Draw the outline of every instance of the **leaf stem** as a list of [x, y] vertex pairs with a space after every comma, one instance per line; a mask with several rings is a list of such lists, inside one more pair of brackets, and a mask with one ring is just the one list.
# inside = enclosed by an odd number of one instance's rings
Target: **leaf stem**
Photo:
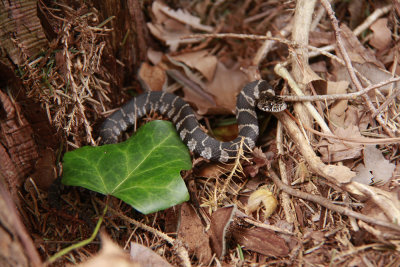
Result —
[[87, 245], [93, 241], [97, 235], [105, 215], [107, 211], [108, 206], [107, 203], [104, 207], [103, 212], [99, 219], [95, 228], [91, 236], [87, 239], [72, 245], [63, 249], [52, 256], [47, 260], [46, 265], [53, 263], [55, 261], [59, 258], [67, 254], [73, 250], [74, 250]]

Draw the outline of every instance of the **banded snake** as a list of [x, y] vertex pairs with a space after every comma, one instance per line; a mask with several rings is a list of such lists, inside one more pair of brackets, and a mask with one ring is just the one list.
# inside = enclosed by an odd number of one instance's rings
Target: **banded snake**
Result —
[[226, 162], [235, 157], [237, 153], [239, 143], [244, 137], [244, 147], [251, 149], [255, 146], [259, 133], [258, 121], [255, 109], [256, 105], [261, 110], [269, 112], [281, 112], [287, 108], [286, 103], [276, 96], [272, 88], [269, 83], [263, 80], [257, 80], [247, 84], [237, 96], [236, 111], [236, 115], [239, 132], [239, 136], [231, 142], [223, 142], [219, 141], [205, 133], [201, 128], [192, 108], [180, 97], [170, 93], [156, 91], [146, 92], [132, 99], [111, 115], [105, 120], [100, 129], [101, 144], [117, 143], [119, 135], [138, 120], [151, 112], [155, 112], [165, 116], [173, 122], [183, 142], [188, 146], [189, 150], [200, 156], [213, 161]]

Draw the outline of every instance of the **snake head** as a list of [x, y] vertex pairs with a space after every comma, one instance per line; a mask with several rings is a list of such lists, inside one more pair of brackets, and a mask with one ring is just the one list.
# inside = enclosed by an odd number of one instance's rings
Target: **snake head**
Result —
[[280, 96], [276, 96], [274, 91], [272, 89], [268, 89], [260, 92], [260, 95], [257, 103], [257, 107], [261, 110], [267, 112], [273, 112], [275, 113], [283, 111], [287, 108], [287, 103], [282, 100]]

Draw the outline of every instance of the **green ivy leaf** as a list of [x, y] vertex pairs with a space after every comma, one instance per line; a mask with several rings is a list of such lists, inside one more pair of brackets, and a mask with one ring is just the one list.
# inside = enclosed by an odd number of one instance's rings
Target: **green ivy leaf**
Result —
[[124, 142], [96, 147], [84, 147], [65, 153], [63, 161], [63, 177], [62, 182], [67, 185], [80, 186], [100, 193], [114, 196], [124, 201], [142, 213], [146, 214], [165, 209], [188, 200], [189, 196], [187, 189], [180, 175], [180, 170], [189, 170], [192, 166], [188, 148], [183, 144], [171, 123], [167, 121], [152, 121], [143, 126], [130, 138]]

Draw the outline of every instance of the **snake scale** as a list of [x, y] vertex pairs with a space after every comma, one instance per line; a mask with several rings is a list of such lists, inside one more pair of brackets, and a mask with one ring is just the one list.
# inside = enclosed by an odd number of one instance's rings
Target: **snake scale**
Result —
[[258, 80], [249, 83], [245, 86], [237, 97], [236, 110], [236, 115], [239, 132], [239, 136], [231, 142], [222, 142], [215, 139], [205, 133], [201, 128], [192, 108], [180, 97], [170, 93], [156, 91], [146, 92], [132, 99], [111, 115], [105, 120], [100, 129], [101, 144], [116, 143], [121, 133], [134, 124], [137, 120], [150, 113], [155, 112], [166, 117], [173, 122], [182, 140], [192, 152], [205, 158], [213, 161], [226, 162], [235, 157], [242, 138], [244, 138], [244, 147], [251, 149], [254, 147], [259, 134], [259, 127], [255, 107], [268, 112], [280, 112], [287, 108], [287, 104], [277, 97], [269, 83], [263, 80]]

